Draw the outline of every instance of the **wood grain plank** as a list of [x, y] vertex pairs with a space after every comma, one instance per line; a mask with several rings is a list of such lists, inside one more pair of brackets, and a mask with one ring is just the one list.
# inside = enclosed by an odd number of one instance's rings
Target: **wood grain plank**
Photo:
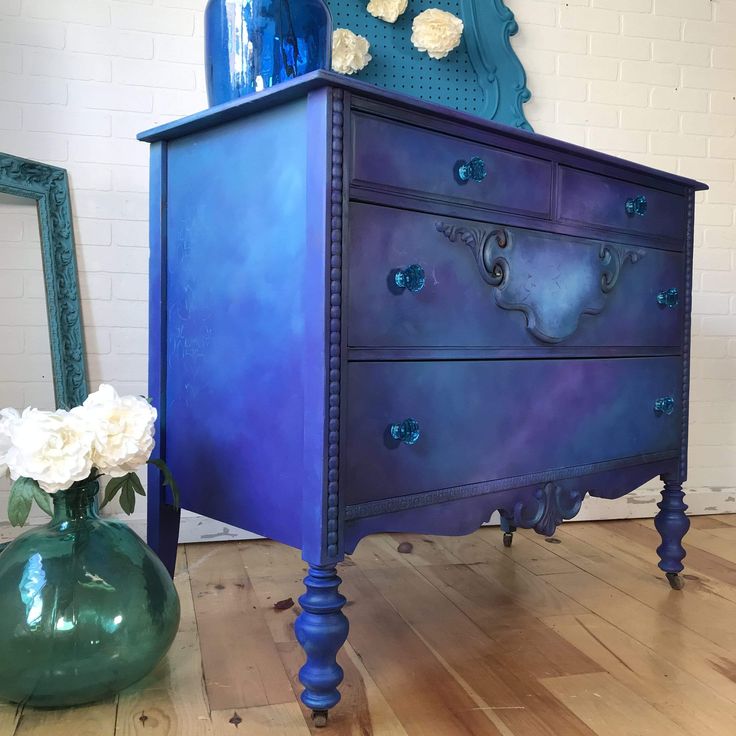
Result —
[[[408, 736], [399, 719], [355, 652], [348, 642], [338, 654], [338, 662], [346, 675], [339, 689], [342, 696], [339, 705], [331, 711], [329, 718], [329, 736], [364, 736], [369, 735], [384, 736]], [[298, 679], [298, 672], [304, 661], [304, 657], [300, 645], [295, 641], [278, 643], [278, 649], [291, 680], [296, 699], [301, 692], [302, 687]], [[305, 721], [313, 734], [325, 734], [324, 730], [314, 726], [311, 717], [311, 711], [300, 703]]]
[[[633, 565], [647, 576], [658, 569], [659, 558], [656, 552], [656, 544], [646, 543], [637, 540], [622, 529], [636, 528], [646, 536], [646, 529], [640, 524], [624, 526], [617, 522], [571, 525], [565, 532], [578, 539], [616, 557], [618, 561]], [[686, 571], [682, 574], [688, 582], [688, 592], [699, 595], [703, 593], [729, 600], [736, 605], [736, 588], [703, 572], [696, 576], [691, 568], [694, 556], [697, 561], [698, 554], [710, 555], [691, 546], [685, 561]], [[722, 564], [729, 565], [732, 573], [731, 579], [736, 580], [736, 566], [721, 560]], [[659, 534], [652, 528], [653, 536], [648, 538], [653, 542], [659, 540]], [[724, 568], [726, 575], [729, 568]], [[693, 550], [695, 554], [691, 557]]]
[[576, 675], [545, 679], [541, 681], [560, 701], [600, 736], [687, 736], [687, 734], [672, 721], [656, 710], [636, 693], [618, 682], [608, 672], [589, 675]]
[[77, 736], [111, 736], [115, 735], [116, 708], [117, 696], [103, 702], [65, 709], [56, 709], [52, 710], [42, 709], [24, 708], [15, 731], [15, 736], [48, 736], [49, 733], [66, 734]]
[[[699, 575], [725, 583], [727, 591], [731, 591], [730, 598], [736, 590], [736, 565], [710, 553], [689, 545], [687, 535], [684, 543], [687, 551], [684, 576], [688, 580], [692, 580]], [[652, 520], [639, 520], [635, 523], [627, 522], [607, 522], [615, 525], [610, 528], [617, 534], [638, 545], [640, 550], [643, 546], [655, 551], [661, 540], [658, 533], [654, 527]]]
[[187, 551], [191, 586], [203, 660], [203, 667], [209, 704], [212, 710], [225, 710], [291, 702], [293, 698], [291, 687], [266, 623], [258, 610], [255, 593], [241, 560], [238, 543], [216, 545], [191, 545]]
[[690, 518], [691, 528], [704, 530], [709, 529], [728, 527], [729, 525], [727, 522], [715, 516], [691, 516]]
[[369, 536], [361, 539], [354, 553], [345, 559], [356, 563], [363, 570], [396, 566], [412, 566], [408, 555], [397, 552], [398, 543], [387, 535], [379, 534]]
[[[581, 570], [576, 573], [550, 575], [547, 579], [550, 583], [588, 608], [600, 618], [625, 632], [632, 638], [656, 652], [660, 657], [690, 674], [722, 697], [736, 703], [736, 663], [733, 659], [733, 652], [708, 640], [668, 617], [660, 615], [634, 597], [626, 594], [587, 572]], [[733, 673], [729, 675], [729, 667], [733, 667]], [[672, 596], [677, 595], [678, 591], [672, 591]]]
[[[536, 617], [517, 604], [503, 589], [477, 574], [477, 566], [447, 566], [422, 567], [423, 576], [448, 599], [465, 617], [494, 643], [494, 654], [505, 675], [511, 673], [532, 678], [600, 671], [595, 663], [554, 633]], [[431, 603], [427, 590], [409, 580], [403, 582], [415, 597], [425, 594], [421, 600]], [[372, 572], [369, 576], [383, 593], [385, 586], [392, 585], [385, 575], [382, 585], [378, 585]], [[450, 617], [453, 612], [444, 605], [441, 610]], [[462, 618], [457, 623], [462, 626]]]
[[736, 564], [736, 527], [728, 527], [720, 529], [711, 529], [707, 530], [693, 529], [688, 532], [686, 539], [688, 547], [696, 547], [719, 557], [731, 563]]
[[581, 523], [581, 528], [567, 529], [559, 535], [562, 543], [555, 546], [555, 552], [601, 580], [644, 603], [659, 614], [660, 618], [668, 618], [726, 649], [736, 650], [736, 631], [731, 623], [736, 616], [736, 603], [701, 588], [690, 591], [688, 595], [678, 595], [678, 591], [672, 591], [663, 578], [663, 574], [654, 565], [650, 568], [634, 558], [630, 561], [622, 558], [622, 553], [614, 555], [579, 538], [586, 533]]
[[212, 711], [211, 715], [213, 726], [213, 732], [215, 736], [235, 736], [239, 734], [246, 734], [250, 736], [309, 736], [309, 732], [300, 708], [296, 702], [222, 711]]
[[[484, 586], [501, 587], [515, 603], [536, 616], [588, 613], [586, 609], [551, 586], [546, 581], [515, 562], [496, 548], [498, 529], [482, 528], [471, 536], [452, 538], [443, 538], [442, 543], [448, 546], [455, 556], [485, 579]], [[490, 536], [491, 544], [486, 541]]]
[[178, 633], [169, 652], [153, 673], [139, 683], [121, 693], [118, 702], [115, 736], [213, 736], [201, 665], [201, 653], [190, 584], [185, 548], [180, 546], [178, 551], [175, 581], [181, 604], [181, 619]]
[[659, 656], [655, 651], [593, 614], [578, 616], [563, 615], [545, 619], [545, 623], [596, 662], [620, 682], [643, 698], [660, 712], [689, 733], [699, 736], [703, 733], [722, 734], [736, 733], [736, 709], [732, 702], [721, 697], [688, 673]]
[[[460, 677], [512, 732], [543, 734], [591, 734], [586, 727], [557, 705], [539, 685], [533, 667], [546, 674], [559, 673], [558, 667], [532, 647], [526, 647], [511, 635], [511, 619], [524, 611], [507, 602], [510, 612], [502, 606], [488, 607], [480, 624], [503, 636], [500, 640], [494, 640], [430, 582], [409, 571], [394, 569], [388, 570], [351, 571], [351, 577], [364, 574], [411, 628], [449, 669]], [[444, 565], [417, 568], [423, 571], [444, 571], [451, 577], [462, 573], [475, 579], [462, 589], [483, 589], [482, 581], [465, 565]], [[572, 654], [574, 648], [547, 630], [548, 641], [557, 640]], [[583, 656], [578, 656], [578, 660], [585, 660], [585, 671], [598, 671], [599, 667]], [[446, 635], [450, 631], [455, 632], [453, 636]], [[501, 625], [497, 619], [505, 619]]]
[[4, 736], [14, 736], [15, 731], [22, 712], [22, 706], [8, 703], [0, 703], [0, 733]]
[[449, 673], [424, 642], [386, 601], [360, 570], [356, 566], [343, 569], [344, 581], [343, 592], [358, 603], [350, 609], [351, 630], [349, 641], [408, 733], [426, 736], [459, 736], [467, 734], [487, 734], [497, 736], [500, 732], [484, 711], [478, 709], [477, 703]]
[[416, 566], [454, 563], [459, 565], [462, 561], [457, 558], [443, 542], [449, 538], [439, 536], [432, 537], [414, 534], [397, 534], [386, 535], [386, 538], [392, 540], [397, 553], [400, 545], [410, 544], [412, 548], [410, 552], [403, 554], [411, 565]]
[[[501, 533], [496, 529], [494, 533], [485, 533], [479, 538], [505, 556], [534, 574], [539, 575], [574, 572], [576, 568], [573, 564], [554, 553], [555, 544], [546, 543], [544, 537], [531, 530], [520, 530], [515, 533], [511, 549], [504, 547]], [[540, 544], [534, 543], [539, 540]]]
[[[304, 661], [304, 655], [294, 635], [294, 621], [300, 610], [297, 602], [291, 609], [281, 610], [274, 607], [273, 602], [290, 598], [295, 601], [303, 590], [301, 560], [295, 558], [290, 549], [273, 543], [246, 544], [240, 546], [241, 557], [249, 572], [261, 609], [290, 680], [296, 702], [302, 690], [297, 674]], [[370, 733], [391, 736], [407, 736], [405, 730], [378, 687], [348, 642], [338, 655], [338, 662], [344, 671], [345, 677], [340, 689], [342, 695], [341, 704], [330, 713], [329, 730], [330, 736], [365, 736]], [[315, 734], [326, 733], [312, 724], [310, 711], [302, 706], [304, 719]], [[348, 560], [338, 567], [354, 566], [353, 562]]]

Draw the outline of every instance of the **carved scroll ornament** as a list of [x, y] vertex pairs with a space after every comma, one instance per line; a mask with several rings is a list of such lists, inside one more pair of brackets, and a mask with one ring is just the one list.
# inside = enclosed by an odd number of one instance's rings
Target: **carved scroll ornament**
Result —
[[528, 331], [545, 343], [558, 343], [573, 335], [583, 314], [598, 314], [605, 308], [607, 295], [615, 288], [625, 262], [637, 263], [644, 255], [644, 250], [600, 242], [596, 248], [591, 240], [581, 244], [563, 236], [527, 231], [512, 232], [503, 227], [485, 226], [462, 226], [437, 222], [436, 228], [452, 242], [464, 243], [473, 251], [482, 279], [494, 289], [496, 303], [503, 309], [524, 312]]
[[522, 528], [532, 528], [539, 533], [548, 536], [554, 534], [555, 530], [564, 520], [573, 518], [580, 510], [585, 493], [580, 491], [570, 490], [552, 482], [548, 482], [544, 487], [537, 490], [530, 500], [521, 500], [516, 503], [511, 514], [503, 514], [514, 526]]

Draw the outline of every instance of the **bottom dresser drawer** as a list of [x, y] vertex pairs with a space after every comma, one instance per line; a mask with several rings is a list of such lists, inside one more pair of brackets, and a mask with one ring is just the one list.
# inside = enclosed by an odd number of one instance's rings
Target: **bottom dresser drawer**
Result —
[[348, 394], [344, 473], [346, 504], [357, 503], [562, 468], [679, 449], [681, 424], [681, 359], [677, 357], [561, 360], [354, 362], [348, 368]]

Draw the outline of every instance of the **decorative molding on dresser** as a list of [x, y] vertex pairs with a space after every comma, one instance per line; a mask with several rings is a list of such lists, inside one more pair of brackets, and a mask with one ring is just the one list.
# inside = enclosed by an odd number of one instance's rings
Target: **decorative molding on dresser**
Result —
[[549, 536], [554, 534], [557, 527], [565, 520], [572, 519], [579, 511], [586, 493], [582, 491], [566, 489], [564, 485], [548, 482], [534, 493], [531, 503], [524, 500], [516, 501], [510, 520], [514, 526], [533, 529], [538, 533]]
[[[606, 306], [605, 297], [614, 289], [624, 264], [629, 260], [633, 265], [646, 256], [645, 249], [600, 242], [596, 254], [592, 249], [576, 248], [578, 258], [567, 260], [563, 267], [560, 263], [551, 264], [557, 269], [555, 274], [532, 273], [528, 263], [518, 263], [521, 278], [516, 275], [517, 261], [524, 258], [526, 254], [518, 252], [524, 245], [516, 244], [513, 229], [492, 225], [462, 226], [439, 221], [435, 227], [453, 243], [461, 241], [473, 251], [481, 277], [489, 285], [495, 288], [495, 301], [501, 309], [522, 311], [525, 315], [529, 332], [541, 341], [551, 344], [560, 343], [575, 332], [582, 316], [600, 314]], [[545, 277], [554, 283], [553, 295], [534, 286]], [[572, 296], [560, 310], [555, 302], [560, 290]]]
[[327, 487], [327, 524], [326, 553], [328, 558], [338, 558], [339, 517], [340, 427], [342, 344], [342, 286], [343, 198], [344, 100], [343, 89], [332, 89], [331, 118], [330, 215], [330, 244], [329, 297], [330, 301], [328, 358], [329, 364], [328, 418]]
[[682, 339], [683, 351], [682, 380], [682, 417], [681, 448], [679, 468], [679, 477], [682, 482], [687, 476], [687, 457], [689, 409], [690, 369], [691, 343], [692, 302], [692, 281], [694, 249], [693, 245], [695, 192], [691, 190], [688, 195], [687, 202], [687, 214], [685, 254], [685, 284], [682, 307], [683, 311], [683, 335]]
[[551, 471], [441, 489], [433, 491], [400, 496], [345, 506], [346, 521], [399, 512], [462, 499], [488, 496], [489, 515], [497, 508], [494, 504], [494, 492], [533, 485], [539, 485], [571, 478], [605, 472], [614, 469], [622, 469], [638, 465], [666, 461], [677, 457], [677, 452], [669, 451], [638, 456], [634, 458], [613, 460]]

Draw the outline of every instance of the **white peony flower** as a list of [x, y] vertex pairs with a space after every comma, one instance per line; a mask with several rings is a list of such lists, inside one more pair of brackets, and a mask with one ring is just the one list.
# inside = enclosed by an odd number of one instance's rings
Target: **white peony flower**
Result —
[[51, 493], [68, 488], [74, 482], [83, 480], [89, 476], [92, 467], [91, 450], [94, 434], [84, 419], [70, 412], [59, 410], [53, 412], [27, 408], [18, 419], [10, 419], [10, 447], [6, 454], [6, 462], [12, 478], [27, 477], [36, 480], [43, 490]]
[[358, 35], [347, 29], [337, 29], [333, 32], [332, 49], [332, 69], [337, 72], [350, 75], [364, 68], [372, 58], [369, 52], [370, 44], [366, 38]]
[[83, 417], [94, 433], [94, 439], [92, 449], [92, 464], [103, 474], [108, 474], [113, 477], [120, 477], [138, 468], [148, 460], [154, 447], [154, 425], [157, 415], [156, 409], [149, 404], [144, 398], [133, 395], [120, 397], [114, 388], [108, 384], [102, 384], [97, 391], [89, 395], [81, 407], [74, 408], [71, 412]]
[[440, 59], [446, 56], [459, 45], [464, 27], [462, 20], [449, 12], [434, 8], [430, 8], [420, 13], [413, 19], [411, 41], [419, 51], [426, 51], [431, 58]]
[[367, 12], [375, 17], [390, 23], [395, 23], [399, 16], [406, 11], [408, 4], [408, 0], [369, 0], [367, 7]]
[[14, 409], [10, 408], [0, 410], [0, 478], [4, 476], [8, 471], [7, 462], [7, 454], [11, 446], [10, 432], [12, 424], [20, 420], [20, 414]]

